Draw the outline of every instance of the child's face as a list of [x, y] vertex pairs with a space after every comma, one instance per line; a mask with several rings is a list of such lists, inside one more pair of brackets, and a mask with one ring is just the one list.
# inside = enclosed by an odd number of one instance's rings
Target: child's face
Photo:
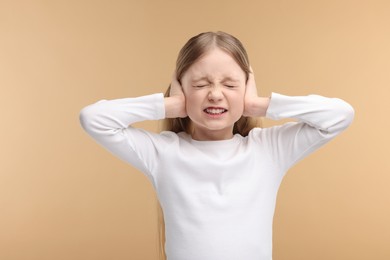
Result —
[[182, 77], [181, 82], [186, 100], [186, 107], [187, 113], [191, 120], [194, 129], [193, 138], [199, 140], [220, 140], [233, 138], [233, 125], [242, 116], [244, 108], [244, 99], [246, 83], [246, 76], [244, 72], [236, 62], [230, 55], [218, 48], [214, 48], [191, 66]]

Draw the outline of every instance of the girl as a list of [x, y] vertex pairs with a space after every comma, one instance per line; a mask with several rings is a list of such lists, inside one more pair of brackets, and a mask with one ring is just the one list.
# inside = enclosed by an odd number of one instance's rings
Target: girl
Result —
[[[268, 97], [259, 97], [246, 51], [238, 39], [224, 32], [209, 32], [199, 34], [188, 41], [179, 53], [176, 69], [166, 96], [160, 93], [140, 97], [99, 101], [82, 109], [80, 113], [81, 125], [89, 135], [115, 155], [134, 166], [147, 176], [155, 189], [163, 213], [165, 224], [165, 249], [167, 260], [272, 260], [272, 224], [277, 192], [284, 175], [291, 166], [329, 141], [349, 126], [354, 116], [354, 110], [348, 103], [336, 98], [328, 98], [316, 95], [302, 96], [287, 96], [275, 93]], [[157, 134], [132, 127], [136, 121], [166, 119], [167, 130]], [[292, 118], [298, 121], [268, 128], [255, 127], [255, 118], [266, 117], [273, 119]]]

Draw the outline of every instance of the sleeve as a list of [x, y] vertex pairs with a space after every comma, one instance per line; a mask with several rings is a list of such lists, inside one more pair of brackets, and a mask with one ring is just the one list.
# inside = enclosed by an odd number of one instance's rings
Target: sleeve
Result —
[[300, 160], [328, 142], [339, 134], [351, 124], [354, 116], [354, 110], [351, 105], [340, 99], [336, 98], [329, 98], [317, 95], [299, 96], [287, 96], [275, 93], [272, 93], [270, 103], [265, 117], [275, 120], [287, 118], [295, 119], [298, 122], [291, 122], [278, 126], [269, 128], [264, 131], [267, 136], [265, 136], [267, 148], [283, 172], [287, 171], [291, 167]]
[[153, 177], [152, 173], [155, 166], [158, 142], [157, 134], [132, 127], [131, 124], [142, 121], [163, 119], [165, 116], [164, 98], [162, 93], [155, 94], [134, 98], [126, 98], [110, 100], [101, 100], [82, 109], [79, 116], [81, 125], [86, 132], [97, 142], [113, 154], [128, 163], [129, 163], [150, 177]]

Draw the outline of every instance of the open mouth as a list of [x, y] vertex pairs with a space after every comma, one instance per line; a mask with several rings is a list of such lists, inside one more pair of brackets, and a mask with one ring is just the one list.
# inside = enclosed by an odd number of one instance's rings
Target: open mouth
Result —
[[227, 109], [221, 108], [207, 108], [203, 110], [205, 111], [204, 112], [208, 113], [206, 114], [215, 115], [219, 115], [224, 113], [227, 112]]

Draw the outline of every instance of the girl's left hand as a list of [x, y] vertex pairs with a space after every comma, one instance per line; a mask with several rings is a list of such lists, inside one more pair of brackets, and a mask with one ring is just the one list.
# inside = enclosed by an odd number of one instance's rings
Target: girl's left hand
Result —
[[266, 97], [259, 97], [258, 94], [256, 85], [252, 68], [250, 68], [251, 71], [248, 78], [246, 86], [246, 90], [244, 100], [244, 109], [243, 116], [250, 117], [264, 117], [268, 108], [269, 104], [270, 98]]

